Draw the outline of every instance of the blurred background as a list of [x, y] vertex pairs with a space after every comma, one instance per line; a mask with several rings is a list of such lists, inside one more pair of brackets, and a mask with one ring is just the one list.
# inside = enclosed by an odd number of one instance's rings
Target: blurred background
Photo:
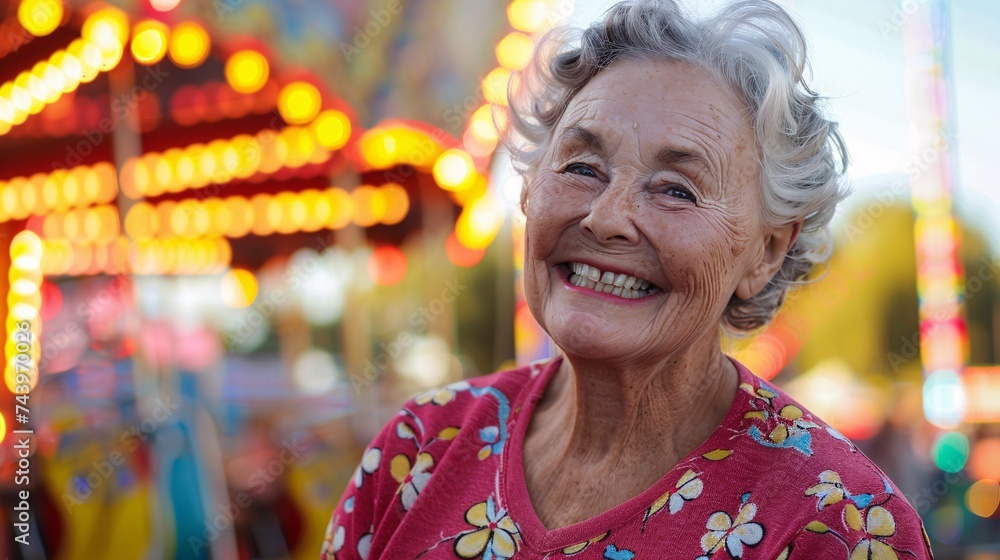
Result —
[[[593, 0], [113, 0], [6, 0], [0, 4], [0, 264], [0, 309], [6, 319], [4, 387], [0, 388], [0, 552], [7, 558], [315, 559], [330, 515], [367, 442], [405, 399], [423, 389], [549, 356], [552, 350], [524, 305], [519, 281], [523, 224], [516, 206], [521, 186], [497, 140], [491, 108], [506, 103], [507, 78], [526, 64], [539, 34], [558, 23], [588, 24], [612, 3]], [[1000, 111], [994, 95], [1000, 85], [1000, 4], [984, 0], [785, 0], [810, 35], [815, 86], [827, 96], [852, 152], [854, 195], [835, 218], [836, 251], [822, 281], [796, 290], [772, 325], [757, 336], [723, 345], [758, 374], [777, 383], [854, 441], [896, 481], [925, 522], [938, 559], [1000, 559], [1000, 186], [993, 171]], [[709, 11], [724, 2], [688, 0], [692, 10]]]

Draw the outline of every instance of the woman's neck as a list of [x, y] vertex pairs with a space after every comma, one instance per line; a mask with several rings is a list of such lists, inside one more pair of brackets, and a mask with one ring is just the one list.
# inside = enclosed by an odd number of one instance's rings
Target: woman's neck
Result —
[[[535, 408], [524, 443], [525, 471], [532, 500], [543, 523], [559, 526], [589, 518], [628, 500], [651, 486], [683, 458], [708, 438], [727, 413], [738, 385], [738, 372], [716, 343], [706, 350], [678, 353], [645, 368], [610, 366], [568, 355]], [[605, 486], [611, 475], [617, 481], [615, 489], [591, 488], [589, 505], [586, 490], [580, 495], [579, 480], [590, 480]], [[558, 479], [575, 481], [577, 491], [563, 494]], [[567, 495], [572, 497], [572, 505], [552, 504]], [[558, 513], [545, 519], [545, 510]]]

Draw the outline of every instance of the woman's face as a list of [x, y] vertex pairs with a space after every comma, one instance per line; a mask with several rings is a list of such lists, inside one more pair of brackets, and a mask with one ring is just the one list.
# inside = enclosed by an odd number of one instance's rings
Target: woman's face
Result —
[[602, 71], [572, 99], [558, 125], [548, 149], [527, 188], [525, 279], [526, 298], [533, 314], [558, 345], [573, 356], [634, 364], [657, 360], [700, 341], [718, 344], [718, 325], [727, 303], [735, 293], [747, 299], [761, 289], [771, 275], [760, 282], [762, 260], [775, 260], [768, 247], [769, 235], [760, 218], [760, 175], [754, 135], [745, 109], [705, 71], [684, 62], [621, 61]]

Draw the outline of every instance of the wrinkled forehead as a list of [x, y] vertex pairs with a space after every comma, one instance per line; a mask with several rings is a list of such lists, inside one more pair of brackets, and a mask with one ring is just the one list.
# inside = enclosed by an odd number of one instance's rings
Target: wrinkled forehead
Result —
[[754, 131], [746, 107], [708, 72], [690, 63], [661, 61], [621, 61], [600, 72], [571, 99], [554, 132], [550, 153], [555, 156], [569, 144], [587, 143], [591, 148], [599, 148], [609, 154], [628, 146], [641, 158], [649, 160], [666, 151], [691, 155], [704, 161], [710, 172], [717, 177], [730, 176], [738, 172], [734, 166], [755, 174], [759, 171]]

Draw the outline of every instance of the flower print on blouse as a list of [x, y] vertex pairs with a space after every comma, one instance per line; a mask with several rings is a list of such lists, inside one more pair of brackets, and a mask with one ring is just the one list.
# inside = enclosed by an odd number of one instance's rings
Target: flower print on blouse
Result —
[[552, 530], [544, 527], [533, 510], [524, 479], [522, 441], [535, 406], [562, 362], [557, 359], [465, 381], [419, 395], [407, 404], [371, 443], [331, 519], [322, 548], [323, 560], [391, 559], [452, 560], [607, 560], [844, 559], [932, 559], [920, 519], [897, 488], [851, 442], [777, 388], [763, 382], [734, 360], [741, 381], [726, 416], [711, 436], [644, 493], [587, 521]]

